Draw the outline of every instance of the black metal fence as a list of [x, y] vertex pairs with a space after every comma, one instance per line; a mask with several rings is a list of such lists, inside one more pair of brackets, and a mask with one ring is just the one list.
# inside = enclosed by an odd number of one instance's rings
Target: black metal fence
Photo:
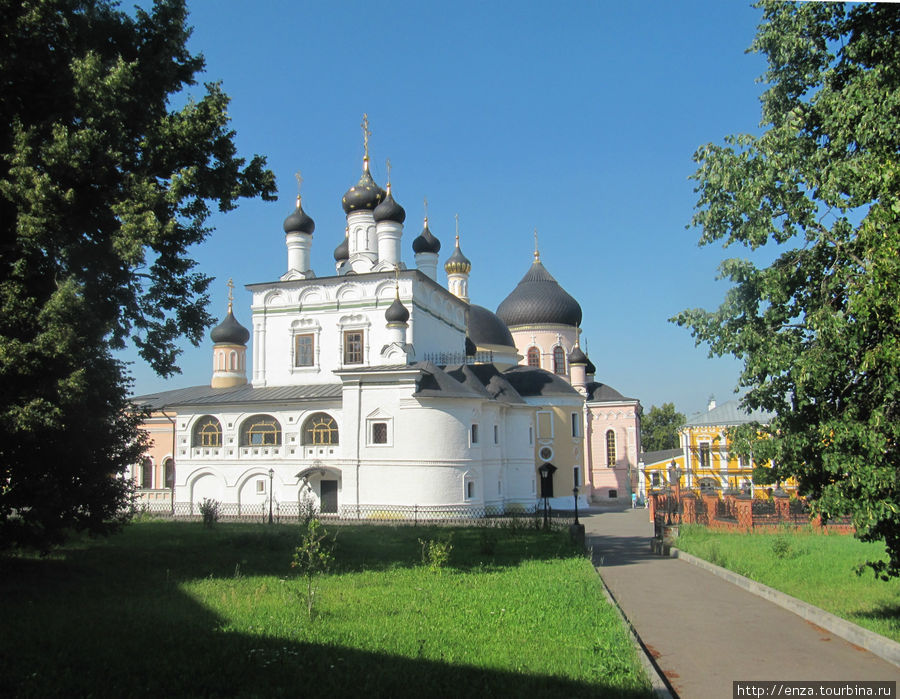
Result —
[[[573, 511], [549, 509], [545, 511], [542, 505], [460, 505], [456, 506], [400, 505], [343, 505], [334, 513], [307, 510], [298, 502], [272, 502], [272, 522], [283, 523], [297, 522], [312, 513], [321, 520], [338, 524], [362, 523], [408, 525], [426, 524], [430, 525], [509, 526], [541, 527], [545, 518], [554, 525], [568, 524], [573, 517]], [[216, 519], [220, 521], [269, 522], [269, 502], [248, 504], [230, 503], [217, 503]], [[168, 502], [165, 508], [137, 507], [137, 511], [153, 516], [176, 519], [201, 521], [200, 503], [175, 503], [174, 509]]]

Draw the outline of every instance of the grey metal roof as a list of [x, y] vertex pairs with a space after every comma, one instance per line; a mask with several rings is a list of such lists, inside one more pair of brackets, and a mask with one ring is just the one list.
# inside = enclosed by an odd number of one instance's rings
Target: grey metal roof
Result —
[[552, 373], [536, 367], [518, 365], [503, 372], [504, 377], [521, 396], [547, 396], [552, 395], [577, 396], [581, 395], [563, 379]]
[[673, 448], [671, 449], [654, 451], [642, 453], [640, 459], [644, 464], [645, 466], [671, 460], [672, 459], [683, 455], [683, 451], [682, 448]]
[[582, 309], [576, 300], [564, 290], [542, 264], [539, 259], [535, 259], [530, 268], [513, 291], [502, 301], [497, 310], [497, 314], [508, 327], [535, 324], [559, 324], [579, 327], [582, 319]]
[[486, 396], [484, 390], [476, 390], [456, 380], [442, 369], [431, 362], [423, 362], [413, 365], [422, 372], [414, 397], [471, 398], [479, 398], [483, 400]]
[[589, 402], [606, 402], [635, 401], [637, 399], [624, 396], [615, 389], [608, 385], [597, 382], [592, 382], [587, 385], [588, 399]]
[[497, 345], [515, 347], [515, 342], [507, 326], [498, 316], [488, 309], [471, 303], [468, 314], [468, 337], [478, 346]]
[[138, 406], [157, 410], [167, 407], [209, 406], [239, 403], [257, 404], [262, 403], [277, 403], [340, 398], [342, 394], [342, 384], [318, 384], [316, 385], [304, 385], [255, 388], [249, 385], [226, 388], [213, 388], [207, 385], [173, 390], [133, 397], [131, 401]]
[[[526, 404], [526, 402], [514, 387], [493, 364], [476, 364], [472, 365], [465, 365], [465, 369], [471, 374], [475, 376], [489, 396], [495, 400], [510, 404]], [[447, 371], [453, 376], [455, 370], [448, 366]]]
[[741, 407], [737, 400], [731, 400], [708, 411], [703, 411], [696, 413], [689, 418], [685, 426], [689, 427], [696, 426], [729, 426], [757, 422], [761, 424], [767, 424], [776, 414], [767, 411], [759, 410], [747, 411]]

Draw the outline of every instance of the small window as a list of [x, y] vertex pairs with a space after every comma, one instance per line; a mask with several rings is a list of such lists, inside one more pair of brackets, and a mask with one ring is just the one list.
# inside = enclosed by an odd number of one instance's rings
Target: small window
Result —
[[608, 492], [608, 498], [613, 499], [617, 498], [617, 490], [611, 488]]
[[527, 352], [527, 365], [533, 367], [540, 367], [540, 350], [536, 347], [530, 347]]
[[560, 375], [566, 375], [566, 363], [565, 350], [560, 346], [556, 346], [553, 350], [553, 373]]
[[534, 441], [534, 430], [533, 426], [529, 426], [529, 432], [528, 441], [529, 445], [533, 445]]
[[314, 334], [301, 334], [294, 337], [294, 366], [299, 367], [314, 366]]
[[581, 483], [580, 478], [580, 466], [573, 466], [573, 482], [576, 487], [580, 487]]
[[474, 488], [474, 482], [470, 480], [466, 482], [466, 499], [470, 499], [474, 498], [475, 493]]
[[576, 438], [580, 437], [580, 426], [581, 422], [579, 413], [572, 412], [571, 415], [571, 419], [572, 437]]
[[374, 422], [372, 425], [372, 444], [387, 444], [388, 440], [387, 422]]
[[478, 443], [479, 436], [478, 431], [478, 424], [471, 424], [471, 442], [473, 445]]
[[607, 461], [607, 467], [614, 468], [616, 464], [616, 440], [614, 430], [607, 430], [606, 435]]
[[499, 426], [494, 424], [493, 429], [494, 444], [499, 444]]
[[256, 482], [256, 494], [264, 494], [266, 491], [266, 484], [264, 479], [258, 479]]
[[539, 451], [539, 456], [543, 461], [547, 461], [551, 460], [553, 456], [553, 452], [552, 448], [548, 446], [543, 446]]
[[[661, 480], [660, 474], [657, 472], [653, 472], [651, 475], [651, 483], [652, 487], [656, 488], [660, 486]], [[702, 480], [701, 482], [701, 489], [702, 487]]]
[[170, 488], [174, 487], [175, 471], [175, 466], [173, 458], [167, 458], [164, 462], [164, 471], [165, 487]]
[[363, 331], [344, 331], [344, 355], [343, 359], [345, 365], [356, 364], [363, 364]]
[[145, 457], [142, 462], [141, 475], [141, 487], [144, 489], [152, 489], [153, 485], [153, 465], [151, 459]]

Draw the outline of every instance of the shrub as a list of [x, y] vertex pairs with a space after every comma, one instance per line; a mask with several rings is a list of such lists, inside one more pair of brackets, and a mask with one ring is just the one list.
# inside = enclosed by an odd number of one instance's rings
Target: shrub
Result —
[[428, 540], [418, 539], [422, 553], [422, 562], [433, 572], [438, 572], [448, 564], [452, 547], [451, 541], [452, 539], [452, 534], [443, 540], [429, 539]]
[[306, 578], [306, 600], [308, 617], [312, 619], [314, 597], [318, 589], [317, 580], [318, 575], [328, 572], [332, 567], [334, 562], [334, 538], [329, 536], [317, 518], [312, 518], [303, 529], [299, 545], [295, 548], [290, 566]]
[[219, 511], [220, 505], [219, 501], [213, 499], [205, 498], [199, 505], [199, 509], [203, 522], [206, 527], [211, 527], [219, 520]]

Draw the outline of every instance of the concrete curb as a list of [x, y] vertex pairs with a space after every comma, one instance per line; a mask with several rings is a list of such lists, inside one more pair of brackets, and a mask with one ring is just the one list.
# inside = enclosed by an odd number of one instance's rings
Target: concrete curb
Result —
[[[676, 696], [634, 628], [614, 597], [603, 579], [599, 566], [594, 565], [595, 570], [602, 585], [604, 594], [622, 621], [631, 638], [641, 663], [650, 680], [652, 692], [661, 699], [672, 699]], [[589, 549], [593, 566], [593, 546], [589, 542]]]
[[670, 549], [669, 555], [708, 571], [727, 581], [740, 587], [785, 609], [853, 644], [863, 648], [900, 668], [900, 644], [894, 641], [823, 610], [801, 600], [685, 552], [674, 547]]

